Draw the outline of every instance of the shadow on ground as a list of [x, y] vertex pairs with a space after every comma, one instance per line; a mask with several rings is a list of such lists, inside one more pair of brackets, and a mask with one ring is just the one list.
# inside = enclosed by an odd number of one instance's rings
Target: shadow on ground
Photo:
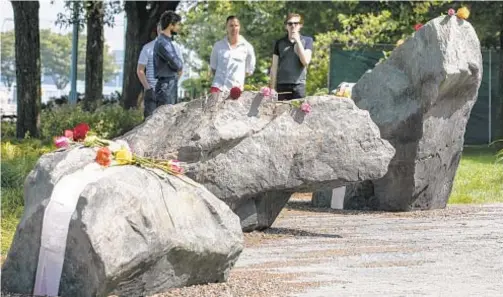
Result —
[[335, 234], [329, 234], [312, 232], [298, 229], [286, 228], [276, 228], [272, 227], [261, 232], [267, 234], [288, 235], [292, 236], [305, 237], [312, 237], [331, 238], [342, 238], [342, 236]]
[[354, 215], [369, 214], [373, 214], [386, 213], [383, 211], [361, 210], [340, 210], [328, 208], [324, 208], [314, 207], [311, 203], [311, 201], [301, 200], [290, 200], [285, 207], [286, 210], [295, 211], [301, 211], [321, 213], [330, 213], [342, 215]]

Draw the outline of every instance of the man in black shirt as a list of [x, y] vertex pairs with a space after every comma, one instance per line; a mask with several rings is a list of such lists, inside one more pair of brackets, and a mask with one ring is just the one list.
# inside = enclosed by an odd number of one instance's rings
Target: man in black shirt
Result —
[[305, 91], [307, 68], [311, 60], [313, 45], [313, 38], [300, 35], [300, 30], [304, 24], [301, 15], [292, 13], [287, 16], [285, 23], [288, 34], [283, 38], [275, 42], [270, 78], [270, 87], [276, 90], [279, 93], [278, 100], [288, 100], [301, 98], [305, 97]]
[[178, 56], [173, 43], [173, 36], [176, 35], [180, 28], [181, 17], [173, 11], [166, 11], [161, 15], [160, 22], [161, 28], [162, 30], [156, 41], [153, 54], [154, 60], [154, 74], [156, 79], [158, 80], [155, 87], [155, 99], [157, 107], [166, 104], [177, 104], [177, 94], [178, 76], [180, 75], [183, 68], [182, 58]]

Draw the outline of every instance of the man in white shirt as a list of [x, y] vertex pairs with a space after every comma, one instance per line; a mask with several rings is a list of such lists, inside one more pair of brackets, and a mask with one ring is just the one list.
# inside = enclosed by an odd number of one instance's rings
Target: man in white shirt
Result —
[[[151, 115], [157, 106], [155, 99], [155, 87], [157, 80], [154, 75], [154, 64], [153, 51], [155, 43], [157, 39], [157, 38], [144, 45], [142, 49], [138, 60], [137, 69], [137, 75], [144, 89], [144, 119]], [[176, 51], [183, 64], [183, 57], [180, 50], [180, 46], [175, 42], [173, 42]], [[157, 36], [162, 31], [160, 23], [158, 23], [156, 28]], [[179, 76], [181, 78], [181, 72]]]
[[238, 87], [243, 90], [246, 75], [252, 75], [255, 69], [256, 60], [253, 46], [248, 42], [239, 34], [240, 28], [239, 19], [235, 16], [229, 16], [226, 21], [227, 36], [223, 39], [215, 43], [211, 53], [210, 64], [214, 77], [211, 87], [210, 93], [223, 91], [227, 91], [234, 87]]

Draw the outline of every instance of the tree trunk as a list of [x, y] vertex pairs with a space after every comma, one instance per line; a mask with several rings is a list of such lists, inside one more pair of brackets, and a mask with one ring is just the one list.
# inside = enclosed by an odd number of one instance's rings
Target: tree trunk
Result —
[[27, 132], [32, 137], [39, 137], [41, 101], [41, 79], [40, 56], [39, 19], [39, 1], [11, 1], [14, 15], [15, 33], [15, 43], [17, 94], [17, 112], [16, 135], [19, 138], [24, 138]]
[[84, 108], [87, 110], [94, 110], [101, 101], [103, 92], [103, 74], [104, 28], [104, 6], [102, 1], [93, 1], [86, 4], [87, 12], [87, 33], [86, 56], [85, 81], [85, 91]]
[[[123, 104], [125, 109], [138, 108], [138, 98], [141, 92], [141, 85], [136, 73], [137, 63], [142, 46], [151, 40], [151, 33], [155, 29], [161, 14], [167, 10], [175, 10], [179, 1], [155, 1], [150, 2], [144, 1], [125, 1], [125, 8], [127, 23], [125, 45], [124, 72], [123, 77], [122, 96]], [[147, 10], [147, 4], [150, 4], [150, 8]]]

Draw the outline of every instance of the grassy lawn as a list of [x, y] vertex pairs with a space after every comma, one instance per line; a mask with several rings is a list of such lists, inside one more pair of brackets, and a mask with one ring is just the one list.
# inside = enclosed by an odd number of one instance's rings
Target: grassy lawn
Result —
[[[1, 193], [2, 197], [1, 204], [1, 250], [2, 262], [5, 257], [12, 241], [18, 223], [23, 211], [23, 187], [24, 179], [36, 162], [39, 156], [52, 149], [51, 147], [34, 140], [30, 140], [19, 143], [2, 141]], [[496, 164], [495, 150], [484, 148], [465, 148], [457, 173], [449, 203], [488, 203], [503, 202], [503, 163]]]
[[481, 204], [482, 203], [492, 203], [503, 202], [503, 163], [495, 163], [496, 159], [496, 150], [487, 148], [476, 148], [468, 147], [464, 149], [462, 158], [456, 174], [453, 189], [449, 201], [450, 204], [469, 203]]

